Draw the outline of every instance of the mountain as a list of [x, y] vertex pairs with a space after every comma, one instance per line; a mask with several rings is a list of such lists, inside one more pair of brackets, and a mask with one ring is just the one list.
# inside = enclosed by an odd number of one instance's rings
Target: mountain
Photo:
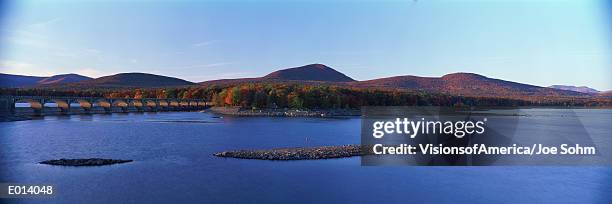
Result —
[[70, 83], [84, 81], [92, 79], [92, 78], [76, 74], [65, 74], [61, 75], [56, 75], [42, 79], [36, 84], [53, 84]]
[[18, 75], [4, 74], [0, 74], [0, 87], [21, 87], [41, 85], [63, 84], [68, 83], [74, 82], [78, 82], [91, 79], [91, 78], [76, 74], [69, 74], [57, 75], [49, 77], [31, 76]]
[[322, 64], [310, 64], [304, 66], [282, 69], [268, 74], [262, 77], [250, 78], [228, 79], [212, 80], [199, 83], [202, 85], [229, 85], [245, 83], [273, 82], [277, 83], [290, 82], [288, 83], [298, 82], [304, 84], [330, 84], [350, 82], [354, 82], [355, 80], [342, 73], [337, 71], [334, 69]]
[[595, 89], [584, 86], [577, 87], [577, 86], [559, 85], [552, 85], [547, 88], [552, 88], [556, 89], [574, 91], [584, 93], [592, 94], [596, 94], [601, 92]]
[[482, 96], [495, 97], [502, 96], [506, 97], [517, 96], [572, 96], [585, 95], [578, 92], [548, 88], [519, 83], [497, 79], [489, 78], [481, 75], [470, 73], [455, 73], [437, 77], [400, 76], [399, 76], [350, 83], [359, 87], [370, 87], [393, 88], [416, 90], [445, 93], [453, 95], [474, 96]]
[[38, 81], [39, 81], [45, 78], [46, 77], [28, 76], [17, 75], [5, 74], [0, 74], [0, 87], [18, 87], [36, 85]]
[[179, 86], [194, 85], [194, 83], [184, 80], [176, 78], [158, 75], [143, 73], [122, 73], [113, 75], [106, 76], [90, 80], [75, 83], [67, 84], [71, 86], [90, 87], [158, 87], [175, 86]]
[[286, 80], [309, 81], [313, 81], [336, 82], [351, 82], [355, 80], [325, 65], [321, 64], [311, 64], [303, 66], [292, 68], [285, 69], [273, 72], [261, 78], [268, 80]]
[[[473, 73], [453, 73], [438, 77], [398, 76], [362, 81], [357, 81], [323, 64], [310, 64], [308, 65], [275, 71], [262, 77], [231, 79], [224, 79], [201, 82], [200, 85], [230, 85], [250, 83], [295, 83], [313, 85], [321, 84], [348, 87], [374, 88], [416, 90], [435, 93], [443, 93], [453, 95], [487, 97], [508, 97], [512, 98], [552, 96], [605, 96], [587, 92], [588, 93], [578, 92], [583, 89], [569, 90], [543, 87], [491, 78]], [[4, 87], [24, 86], [32, 84], [45, 87], [60, 88], [107, 87], [111, 88], [132, 87], [160, 87], [196, 85], [191, 82], [176, 78], [144, 73], [122, 73], [93, 79], [72, 74], [49, 77], [35, 77], [11, 75], [0, 75], [1, 82]]]
[[285, 69], [273, 72], [263, 77], [255, 78], [227, 79], [208, 81], [200, 83], [202, 85], [231, 85], [247, 83], [267, 83], [271, 82], [278, 83], [293, 83], [298, 82], [302, 84], [325, 84], [341, 86], [346, 86], [366, 88], [383, 88], [394, 89], [417, 90], [467, 96], [506, 97], [547, 96], [587, 96], [592, 94], [583, 93], [569, 90], [562, 90], [519, 83], [491, 78], [472, 73], [454, 73], [445, 75], [441, 77], [423, 77], [407, 75], [384, 78], [362, 81], [356, 81], [349, 77], [327, 66], [320, 64], [312, 64], [299, 67]]
[[211, 80], [198, 83], [199, 84], [204, 86], [211, 85], [222, 85], [220, 86], [232, 85], [248, 83], [258, 83], [267, 81], [260, 77], [258, 78], [247, 78], [227, 79], [223, 79]]

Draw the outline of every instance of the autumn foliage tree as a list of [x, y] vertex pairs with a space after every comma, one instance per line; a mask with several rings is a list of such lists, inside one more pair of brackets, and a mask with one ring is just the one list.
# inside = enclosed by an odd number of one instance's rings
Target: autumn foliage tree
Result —
[[515, 97], [511, 98], [495, 97], [474, 97], [452, 96], [446, 94], [395, 89], [361, 88], [353, 88], [344, 86], [324, 85], [309, 85], [278, 83], [274, 84], [266, 83], [250, 83], [241, 85], [223, 86], [212, 85], [208, 86], [199, 86], [164, 88], [154, 88], [142, 89], [138, 88], [104, 89], [97, 88], [56, 90], [52, 89], [0, 89], [0, 93], [4, 95], [64, 96], [93, 97], [120, 98], [164, 98], [201, 99], [212, 102], [217, 106], [238, 106], [248, 108], [271, 108], [324, 109], [347, 108], [358, 108], [362, 106], [427, 106], [431, 105], [438, 106], [471, 106], [475, 105], [494, 106], [552, 105], [557, 106], [612, 106], [612, 100], [604, 98], [554, 97]]

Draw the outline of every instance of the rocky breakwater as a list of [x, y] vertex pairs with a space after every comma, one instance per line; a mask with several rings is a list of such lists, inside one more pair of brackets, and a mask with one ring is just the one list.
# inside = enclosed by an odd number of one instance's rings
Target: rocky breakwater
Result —
[[109, 165], [123, 163], [131, 162], [134, 160], [121, 160], [111, 159], [93, 158], [89, 158], [87, 159], [68, 159], [48, 160], [40, 162], [38, 163], [43, 164], [53, 165], [64, 166], [96, 166]]
[[299, 147], [295, 148], [283, 148], [264, 150], [247, 150], [227, 151], [216, 153], [213, 156], [222, 157], [226, 157], [246, 159], [273, 160], [306, 160], [323, 159], [338, 158], [358, 156], [364, 155], [368, 152], [367, 149], [360, 145], [345, 145], [341, 146], [327, 146], [307, 148], [303, 148]]

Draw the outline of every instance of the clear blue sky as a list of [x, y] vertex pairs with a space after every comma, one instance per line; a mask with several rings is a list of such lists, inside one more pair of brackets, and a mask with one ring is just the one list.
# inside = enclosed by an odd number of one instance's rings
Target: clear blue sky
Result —
[[65, 73], [77, 73], [95, 77], [123, 72], [146, 72], [177, 77], [196, 82], [212, 79], [261, 76], [277, 69], [315, 63], [326, 64], [358, 80], [399, 75], [439, 76], [453, 72], [473, 72], [496, 78], [543, 86], [555, 84], [584, 85], [603, 90], [612, 90], [612, 58], [609, 8], [601, 1], [436, 1], [430, 0], [381, 2], [355, 1], [266, 1], [133, 1], [129, 2], [87, 1], [38, 1], [20, 0], [4, 5], [0, 27], [0, 72], [13, 74], [46, 75]]

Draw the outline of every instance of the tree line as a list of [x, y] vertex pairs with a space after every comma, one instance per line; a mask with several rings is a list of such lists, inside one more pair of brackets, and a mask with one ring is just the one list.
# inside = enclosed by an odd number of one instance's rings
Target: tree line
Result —
[[600, 99], [588, 99], [571, 97], [563, 98], [536, 97], [522, 98], [478, 97], [450, 96], [446, 94], [394, 89], [360, 88], [342, 87], [330, 85], [273, 84], [255, 83], [227, 86], [220, 86], [216, 85], [166, 88], [130, 88], [112, 89], [94, 88], [58, 90], [48, 89], [1, 89], [0, 93], [4, 95], [68, 96], [89, 97], [124, 98], [168, 98], [191, 99], [202, 99], [213, 102], [217, 106], [238, 106], [248, 108], [292, 108], [303, 109], [358, 108], [362, 106], [496, 106], [556, 105], [561, 106], [593, 106], [610, 105], [610, 100]]

